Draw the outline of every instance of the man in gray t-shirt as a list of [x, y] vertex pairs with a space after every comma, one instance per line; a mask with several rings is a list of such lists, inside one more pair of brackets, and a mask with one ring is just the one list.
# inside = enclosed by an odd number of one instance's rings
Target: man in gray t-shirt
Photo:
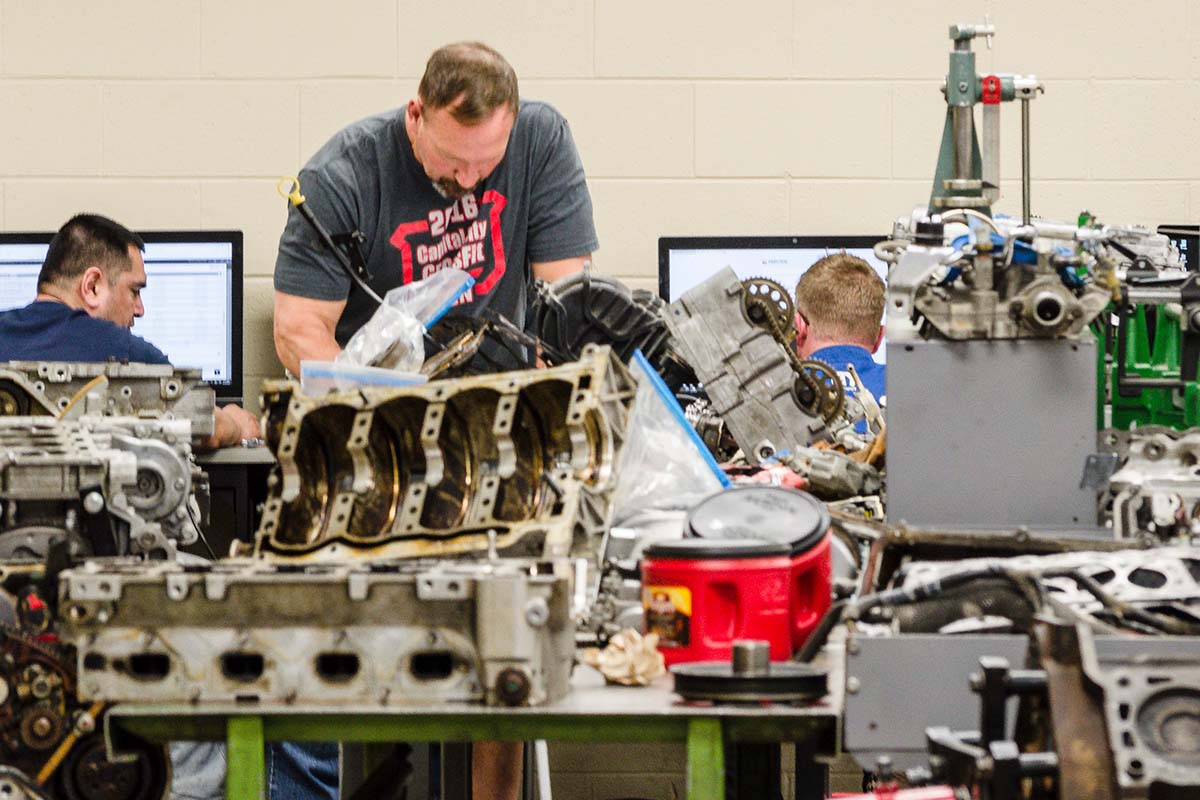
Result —
[[[477, 281], [463, 308], [472, 314], [492, 309], [523, 328], [528, 287], [534, 277], [552, 281], [582, 269], [598, 246], [583, 168], [565, 119], [547, 103], [519, 102], [516, 74], [500, 54], [479, 43], [460, 43], [440, 48], [430, 58], [416, 96], [406, 107], [357, 122], [338, 133], [311, 158], [298, 177], [308, 206], [332, 235], [361, 231], [361, 250], [377, 294], [446, 269], [467, 269]], [[375, 303], [345, 275], [294, 208], [290, 208], [275, 268], [274, 346], [283, 364], [297, 376], [301, 359], [331, 360], [375, 310]], [[267, 748], [271, 798], [320, 798], [337, 796], [337, 750], [333, 743], [274, 743]], [[472, 776], [477, 796], [514, 797], [520, 781], [520, 745], [478, 743]], [[503, 359], [504, 351], [492, 348], [492, 359]]]
[[[548, 104], [518, 100], [517, 79], [510, 65], [495, 51], [478, 43], [461, 43], [441, 48], [430, 58], [416, 97], [406, 107], [365, 119], [342, 130], [315, 154], [299, 175], [302, 190], [312, 211], [333, 235], [361, 231], [363, 255], [377, 294], [448, 268], [467, 269], [477, 282], [463, 305], [471, 314], [493, 309], [523, 328], [527, 293], [532, 277], [553, 280], [582, 269], [597, 246], [591, 204], [582, 165], [565, 119]], [[331, 359], [374, 311], [375, 303], [345, 275], [293, 207], [281, 238], [275, 272], [275, 346], [284, 365], [297, 375], [301, 359]]]

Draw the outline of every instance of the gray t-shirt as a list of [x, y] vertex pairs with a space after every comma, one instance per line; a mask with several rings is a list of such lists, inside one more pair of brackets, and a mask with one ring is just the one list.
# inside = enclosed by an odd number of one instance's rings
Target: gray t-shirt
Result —
[[[502, 163], [467, 196], [456, 201], [441, 198], [415, 157], [405, 127], [405, 108], [360, 120], [339, 132], [313, 156], [300, 173], [301, 191], [313, 213], [332, 235], [358, 230], [366, 237], [361, 246], [374, 290], [380, 294], [447, 268], [467, 269], [477, 281], [463, 308], [476, 315], [486, 308], [498, 311], [519, 327], [524, 327], [527, 292], [532, 280], [529, 264], [588, 255], [598, 248], [584, 171], [566, 120], [547, 103], [522, 101]], [[273, 277], [277, 291], [319, 300], [348, 300], [335, 332], [341, 346], [375, 311], [375, 303], [348, 278], [295, 209], [290, 207]]]

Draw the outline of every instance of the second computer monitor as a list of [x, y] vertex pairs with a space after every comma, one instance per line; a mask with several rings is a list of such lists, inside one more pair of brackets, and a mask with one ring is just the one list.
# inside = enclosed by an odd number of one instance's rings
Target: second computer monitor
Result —
[[[888, 265], [875, 256], [873, 245], [887, 237], [883, 236], [774, 236], [770, 237], [664, 237], [659, 239], [659, 294], [665, 301], [672, 302], [725, 267], [730, 267], [740, 279], [763, 277], [773, 280], [794, 296], [795, 287], [801, 276], [819, 259], [833, 253], [844, 252], [862, 259], [873, 268], [886, 283]], [[885, 362], [885, 348], [881, 346], [875, 356], [876, 362]]]
[[[203, 379], [213, 386], [220, 401], [241, 402], [243, 389], [242, 356], [243, 239], [241, 231], [153, 231], [139, 233], [145, 242], [144, 258], [148, 284], [142, 292], [145, 315], [135, 321], [133, 332], [161, 349], [175, 366], [201, 368]], [[0, 233], [0, 311], [23, 306], [34, 300], [37, 292], [37, 277], [54, 233]]]

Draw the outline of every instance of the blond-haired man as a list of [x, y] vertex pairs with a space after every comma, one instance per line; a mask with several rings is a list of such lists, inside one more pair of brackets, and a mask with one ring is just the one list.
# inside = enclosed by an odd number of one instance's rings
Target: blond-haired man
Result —
[[856, 387], [849, 374], [847, 365], [853, 365], [866, 387], [883, 407], [886, 402], [885, 367], [872, 358], [882, 343], [884, 332], [882, 321], [886, 300], [884, 283], [869, 264], [859, 258], [843, 252], [828, 255], [814, 263], [801, 277], [795, 291], [797, 350], [800, 357], [821, 360], [838, 371], [850, 396], [854, 396]]

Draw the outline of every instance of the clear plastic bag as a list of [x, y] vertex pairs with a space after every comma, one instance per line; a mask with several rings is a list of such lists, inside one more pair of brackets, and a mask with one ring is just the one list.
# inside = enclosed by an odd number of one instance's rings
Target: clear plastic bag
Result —
[[344, 349], [335, 359], [336, 363], [360, 366], [373, 366], [413, 373], [418, 372], [424, 360], [424, 332], [447, 312], [456, 300], [473, 287], [474, 279], [463, 270], [446, 269], [420, 281], [394, 288], [385, 295], [384, 302], [367, 322], [351, 338]]
[[301, 360], [301, 393], [312, 396], [320, 396], [332, 391], [346, 391], [364, 387], [392, 387], [418, 385], [426, 383], [428, 379], [425, 375], [394, 370], [337, 363], [328, 361]]
[[617, 525], [651, 509], [689, 509], [702, 499], [731, 484], [695, 431], [686, 421], [677, 401], [639, 350], [629, 364], [638, 384], [623, 451], [619, 462], [613, 500], [614, 510], [613, 524]]

